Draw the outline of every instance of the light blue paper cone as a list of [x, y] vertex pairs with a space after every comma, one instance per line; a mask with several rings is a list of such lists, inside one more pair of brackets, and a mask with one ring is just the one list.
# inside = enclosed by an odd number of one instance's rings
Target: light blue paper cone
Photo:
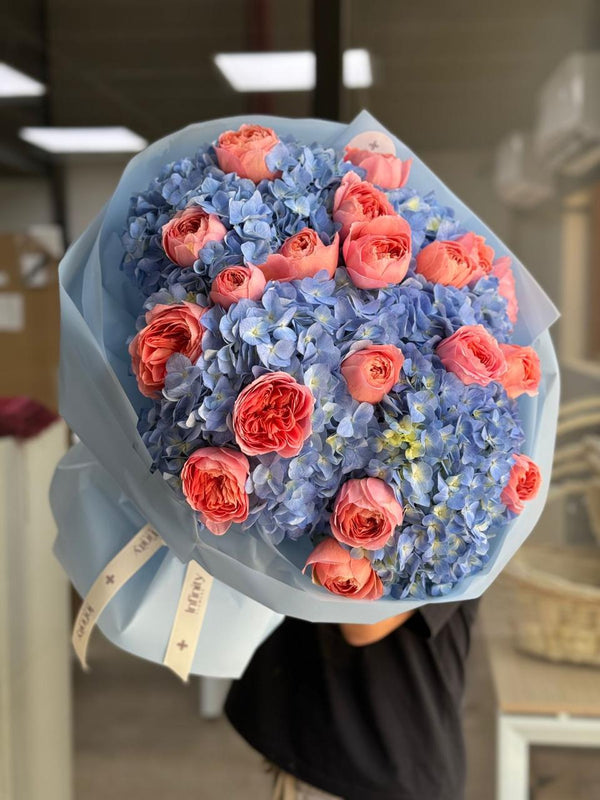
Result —
[[[195, 152], [201, 144], [215, 140], [223, 130], [239, 127], [248, 117], [233, 117], [190, 126], [151, 145], [129, 163], [111, 200], [81, 238], [69, 249], [60, 266], [61, 318], [61, 413], [82, 441], [60, 463], [50, 494], [59, 529], [55, 552], [80, 593], [85, 593], [104, 565], [147, 520], [168, 544], [116, 596], [100, 618], [100, 627], [115, 644], [150, 660], [162, 661], [187, 560], [193, 557], [216, 579], [192, 671], [208, 675], [237, 676], [260, 642], [286, 614], [312, 621], [372, 623], [423, 604], [424, 600], [351, 601], [328, 593], [300, 572], [311, 543], [285, 542], [277, 547], [234, 525], [225, 536], [215, 537], [195, 521], [192, 509], [178, 499], [159, 474], [150, 472], [151, 459], [136, 429], [140, 397], [131, 369], [126, 345], [144, 300], [119, 268], [124, 252], [119, 238], [128, 214], [130, 196], [148, 185], [164, 164]], [[558, 367], [548, 329], [558, 316], [556, 309], [526, 269], [501, 241], [401, 142], [364, 111], [351, 124], [257, 116], [251, 121], [271, 127], [280, 135], [293, 134], [307, 145], [317, 140], [339, 150], [359, 132], [383, 131], [391, 137], [401, 158], [413, 158], [410, 185], [420, 192], [435, 190], [438, 200], [451, 206], [466, 227], [485, 237], [498, 256], [511, 256], [520, 311], [514, 342], [535, 347], [541, 359], [542, 379], [538, 396], [519, 401], [526, 441], [523, 451], [534, 459], [542, 471], [542, 490], [515, 521], [490, 540], [490, 559], [481, 571], [468, 577], [443, 596], [426, 599], [433, 604], [477, 597], [488, 587], [531, 532], [541, 514], [549, 486], [559, 401]]]

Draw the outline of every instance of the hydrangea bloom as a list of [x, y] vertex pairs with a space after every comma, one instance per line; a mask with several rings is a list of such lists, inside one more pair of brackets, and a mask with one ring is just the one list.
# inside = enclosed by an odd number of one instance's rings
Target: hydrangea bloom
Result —
[[[491, 536], [498, 535], [511, 517], [500, 497], [524, 438], [516, 407], [499, 382], [466, 385], [444, 367], [435, 352], [438, 343], [466, 325], [481, 325], [501, 343], [510, 342], [512, 329], [505, 298], [498, 292], [498, 278], [487, 274], [463, 288], [433, 284], [414, 272], [415, 256], [431, 241], [457, 238], [466, 232], [450, 208], [439, 205], [432, 191], [423, 197], [408, 186], [385, 192], [394, 210], [411, 225], [413, 261], [403, 282], [373, 291], [353, 286], [342, 261], [333, 279], [324, 271], [300, 280], [268, 282], [260, 300], [243, 299], [226, 309], [208, 302], [212, 279], [228, 265], [260, 265], [291, 236], [306, 227], [312, 228], [327, 245], [341, 226], [332, 219], [333, 196], [344, 174], [352, 169], [362, 178], [365, 172], [322, 145], [305, 146], [290, 138], [280, 142], [266, 157], [266, 165], [277, 177], [257, 183], [220, 170], [212, 145], [202, 146], [194, 156], [168, 165], [146, 190], [132, 198], [128, 223], [122, 238], [126, 253], [122, 268], [147, 298], [143, 311], [159, 303], [195, 302], [204, 307], [202, 353], [194, 363], [179, 352], [169, 358], [162, 396], [140, 414], [139, 430], [157, 468], [181, 494], [180, 472], [188, 456], [202, 446], [237, 448], [231, 420], [235, 399], [248, 384], [266, 372], [284, 371], [309, 388], [315, 399], [311, 433], [299, 454], [289, 459], [271, 453], [249, 457], [249, 514], [241, 526], [244, 535], [261, 536], [277, 547], [283, 540], [310, 537], [315, 543], [328, 533], [333, 500], [343, 482], [351, 478], [378, 477], [391, 486], [404, 510], [404, 520], [382, 550], [352, 549], [352, 557], [368, 557], [386, 593], [396, 598], [441, 595], [486, 563]], [[396, 345], [405, 357], [399, 381], [379, 404], [360, 403], [351, 396], [340, 370], [341, 361], [357, 343]], [[218, 217], [228, 231], [222, 241], [210, 241], [200, 252], [192, 268], [184, 269], [169, 261], [161, 245], [161, 227], [191, 203]], [[141, 312], [138, 329], [146, 324]]]

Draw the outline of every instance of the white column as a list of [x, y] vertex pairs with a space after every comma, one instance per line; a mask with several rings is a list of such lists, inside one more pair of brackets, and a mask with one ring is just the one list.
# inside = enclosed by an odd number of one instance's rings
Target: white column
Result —
[[58, 422], [36, 437], [21, 443], [7, 437], [0, 440], [0, 657], [0, 724], [0, 784], [3, 800], [69, 800], [73, 797], [72, 782], [72, 730], [69, 583], [52, 552], [55, 528], [48, 500], [50, 480], [57, 461], [66, 449], [67, 433], [64, 423]]

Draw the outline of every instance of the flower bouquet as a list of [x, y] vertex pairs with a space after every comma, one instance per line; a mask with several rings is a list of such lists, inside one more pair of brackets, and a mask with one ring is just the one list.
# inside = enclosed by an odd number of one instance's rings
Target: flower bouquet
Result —
[[[108, 206], [64, 258], [61, 268], [62, 325], [62, 412], [81, 439], [57, 469], [51, 497], [60, 529], [55, 550], [82, 596], [138, 528], [148, 522], [156, 539], [141, 567], [131, 569], [97, 621], [113, 642], [160, 662], [177, 635], [173, 621], [191, 596], [202, 608], [188, 671], [221, 675], [238, 675], [258, 644], [286, 614], [316, 621], [371, 623], [426, 603], [479, 597], [528, 535], [542, 510], [549, 478], [558, 403], [558, 369], [547, 329], [557, 316], [554, 307], [515, 256], [401, 143], [364, 111], [352, 124], [261, 117], [228, 119], [194, 125], [157, 143], [132, 160]], [[211, 581], [210, 595], [186, 571], [192, 563]]]

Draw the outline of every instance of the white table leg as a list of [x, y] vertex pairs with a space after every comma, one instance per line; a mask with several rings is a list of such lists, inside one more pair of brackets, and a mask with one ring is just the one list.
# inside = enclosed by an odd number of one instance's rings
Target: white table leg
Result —
[[519, 727], [514, 725], [512, 716], [499, 713], [497, 724], [497, 745], [496, 774], [497, 800], [528, 800], [529, 792], [529, 760], [528, 741]]
[[222, 715], [224, 702], [231, 683], [229, 679], [210, 678], [202, 677], [200, 680], [200, 688], [199, 705], [201, 717], [205, 719], [214, 719]]

